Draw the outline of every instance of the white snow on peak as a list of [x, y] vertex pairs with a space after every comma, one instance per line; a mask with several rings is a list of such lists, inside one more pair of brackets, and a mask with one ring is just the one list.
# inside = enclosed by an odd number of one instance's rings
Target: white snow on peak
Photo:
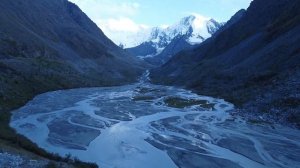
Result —
[[[201, 43], [208, 38], [218, 30], [222, 25], [213, 19], [199, 15], [192, 15], [182, 19], [181, 23], [185, 23], [186, 31], [186, 32], [182, 34], [187, 34], [188, 36], [187, 42], [188, 42], [193, 45]], [[190, 29], [190, 33], [189, 31]]]
[[211, 19], [198, 15], [191, 15], [182, 19], [177, 23], [171, 26], [166, 29], [167, 32], [171, 32], [170, 36], [175, 36], [180, 34], [183, 35], [191, 33], [194, 34], [201, 34], [202, 36], [209, 37], [209, 34], [206, 27], [207, 22]]
[[214, 20], [214, 19], [195, 14], [188, 16], [183, 18], [178, 22], [170, 26], [162, 26], [144, 29], [134, 34], [130, 34], [121, 40], [116, 43], [119, 44], [123, 44], [125, 48], [129, 48], [137, 46], [145, 42], [153, 42], [156, 48], [163, 48], [167, 46], [174, 38], [180, 35], [187, 35], [187, 42], [193, 45], [198, 44], [202, 42], [206, 39], [210, 37], [214, 32], [220, 28], [221, 24]]
[[[206, 39], [210, 37], [222, 24], [219, 23], [213, 19], [196, 14], [194, 14], [183, 18], [175, 24], [171, 25], [164, 25], [150, 28], [146, 26], [140, 27], [138, 31], [132, 32], [134, 31], [121, 31], [111, 32], [106, 35], [114, 42], [118, 45], [125, 48], [129, 48], [137, 46], [145, 42], [153, 42], [156, 48], [163, 48], [167, 46], [176, 36], [181, 35], [187, 35], [187, 41], [191, 44], [198, 44], [202, 42]], [[103, 30], [105, 33], [106, 31], [104, 28]]]

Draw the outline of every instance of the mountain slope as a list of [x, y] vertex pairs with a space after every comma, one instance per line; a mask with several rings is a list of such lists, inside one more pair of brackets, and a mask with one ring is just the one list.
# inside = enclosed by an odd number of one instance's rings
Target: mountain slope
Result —
[[66, 0], [33, 0], [29, 2], [21, 0], [16, 0], [12, 1], [3, 1], [0, 5], [0, 67], [1, 71], [0, 90], [0, 106], [11, 102], [18, 101], [13, 97], [20, 97], [20, 100], [30, 95], [48, 90], [76, 87], [91, 86], [116, 85], [135, 81], [137, 77], [142, 71], [143, 64], [137, 59], [131, 56], [118, 47], [105, 36], [102, 32], [76, 5], [71, 3]]
[[220, 96], [233, 102], [242, 109], [244, 109], [245, 115], [251, 113], [258, 116], [260, 115], [266, 120], [273, 120], [300, 124], [299, 104], [300, 100], [299, 94], [300, 44], [300, 11], [299, 13], [300, 2], [296, 0], [280, 0], [276, 1], [268, 0], [254, 0], [244, 14], [236, 21], [236, 17], [226, 25], [224, 29], [217, 33], [214, 37], [207, 40], [198, 47], [189, 51], [181, 52], [160, 68], [152, 70], [152, 80], [160, 83], [182, 85], [195, 90], [199, 93], [214, 96]]
[[141, 58], [153, 65], [161, 65], [167, 62], [171, 57], [175, 55], [181, 51], [189, 49], [195, 47], [195, 45], [191, 45], [187, 40], [188, 40], [188, 36], [184, 35], [178, 35], [180, 36], [176, 36], [163, 50], [157, 55], [150, 57], [147, 58], [143, 57]]
[[[146, 41], [135, 47], [125, 49], [133, 55], [143, 59], [145, 59], [149, 62], [159, 62], [163, 63], [167, 60], [172, 56], [183, 49], [191, 48], [194, 45], [202, 43], [206, 39], [212, 35], [224, 25], [214, 20], [215, 19], [206, 18], [202, 16], [192, 15], [181, 19], [181, 21], [173, 25], [166, 28], [160, 28], [156, 27], [151, 30]], [[169, 51], [173, 48], [174, 50], [176, 47], [176, 51]], [[163, 51], [167, 48], [167, 51]]]

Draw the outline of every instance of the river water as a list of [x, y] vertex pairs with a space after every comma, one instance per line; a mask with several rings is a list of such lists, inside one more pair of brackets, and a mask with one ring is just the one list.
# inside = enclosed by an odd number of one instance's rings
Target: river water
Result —
[[240, 118], [229, 114], [235, 108], [232, 104], [220, 99], [197, 95], [191, 92], [180, 88], [150, 84], [145, 76], [137, 84], [115, 87], [90, 88], [56, 91], [43, 94], [37, 96], [23, 107], [13, 112], [10, 125], [19, 133], [27, 137], [49, 152], [56, 153], [62, 156], [69, 154], [84, 161], [93, 162], [104, 168], [152, 168], [156, 167], [167, 168], [177, 167], [196, 168], [227, 168], [241, 167], [250, 168], [270, 167], [275, 168], [295, 168], [300, 167], [300, 131], [290, 128], [253, 121], [247, 122]]

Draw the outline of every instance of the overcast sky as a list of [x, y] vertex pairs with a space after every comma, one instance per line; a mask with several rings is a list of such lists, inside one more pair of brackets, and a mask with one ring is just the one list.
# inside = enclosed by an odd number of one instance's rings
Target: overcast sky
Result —
[[246, 9], [252, 0], [68, 0], [75, 3], [76, 3], [108, 36], [113, 33], [128, 32], [134, 33], [145, 27], [161, 26], [170, 25], [179, 21], [183, 17], [192, 14], [198, 14], [206, 17], [210, 17], [223, 22], [228, 20], [234, 13], [243, 8]]

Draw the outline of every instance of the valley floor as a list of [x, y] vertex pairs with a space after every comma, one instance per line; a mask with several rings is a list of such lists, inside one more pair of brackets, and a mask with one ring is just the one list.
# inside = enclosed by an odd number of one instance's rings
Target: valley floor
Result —
[[231, 115], [233, 105], [222, 100], [194, 94], [189, 91], [172, 87], [162, 86], [141, 82], [136, 84], [117, 87], [95, 88], [78, 89], [50, 92], [37, 96], [25, 106], [13, 112], [11, 126], [47, 151], [60, 154], [62, 156], [69, 154], [84, 161], [95, 162], [101, 167], [192, 167], [234, 167], [276, 167], [297, 168], [300, 163], [298, 156], [300, 155], [299, 130], [289, 128], [277, 125], [271, 125], [246, 121], [237, 116]]

